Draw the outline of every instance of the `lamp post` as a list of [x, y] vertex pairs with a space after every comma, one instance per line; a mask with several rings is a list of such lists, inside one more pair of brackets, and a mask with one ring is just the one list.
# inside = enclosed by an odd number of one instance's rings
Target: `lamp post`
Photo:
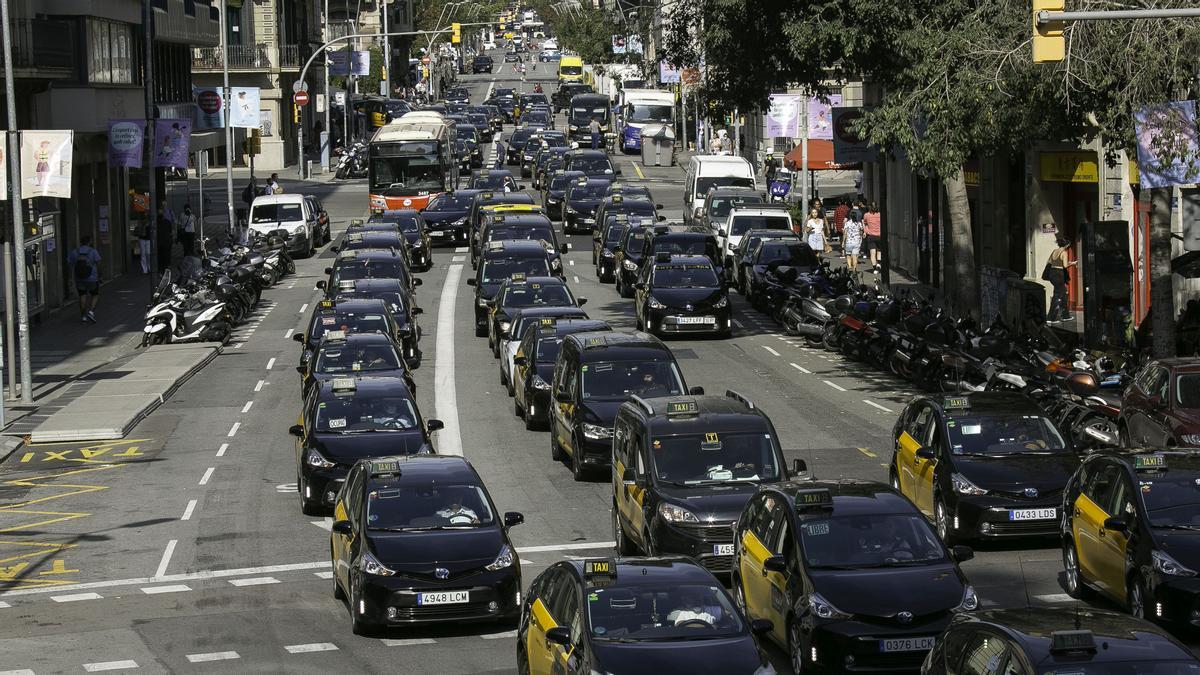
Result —
[[[30, 366], [28, 322], [27, 287], [24, 260], [24, 231], [21, 193], [20, 154], [20, 141], [17, 129], [15, 88], [13, 76], [11, 24], [9, 14], [8, 0], [0, 0], [0, 21], [3, 25], [3, 45], [8, 134], [9, 187], [10, 191], [9, 203], [13, 224], [13, 245], [15, 256], [8, 259], [12, 262], [12, 270], [5, 270], [9, 274], [15, 274], [16, 294], [16, 311], [20, 365], [20, 386], [22, 403], [33, 403]], [[14, 308], [8, 305], [6, 312], [11, 314]], [[4, 417], [0, 409], [0, 420]]]

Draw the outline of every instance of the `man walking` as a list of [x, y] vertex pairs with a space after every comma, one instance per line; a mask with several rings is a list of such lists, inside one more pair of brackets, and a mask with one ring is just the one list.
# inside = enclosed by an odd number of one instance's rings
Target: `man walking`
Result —
[[269, 178], [268, 185], [268, 194], [283, 194], [283, 189], [279, 182], [277, 173], [272, 173]]
[[172, 224], [165, 215], [163, 206], [160, 202], [158, 209], [158, 215], [156, 224], [158, 265], [158, 270], [160, 274], [166, 271], [170, 266], [174, 241], [174, 232]]
[[600, 136], [600, 124], [598, 120], [593, 117], [589, 123], [589, 128], [591, 139], [591, 148], [594, 150], [599, 148]]
[[68, 253], [68, 264], [73, 268], [76, 288], [79, 298], [79, 305], [82, 322], [96, 323], [94, 312], [98, 296], [99, 282], [99, 265], [101, 257], [98, 251], [91, 246], [92, 239], [91, 235], [85, 234], [80, 237], [80, 246]]
[[195, 256], [196, 219], [189, 204], [185, 204], [182, 217], [179, 226], [179, 236], [183, 249], [183, 256]]

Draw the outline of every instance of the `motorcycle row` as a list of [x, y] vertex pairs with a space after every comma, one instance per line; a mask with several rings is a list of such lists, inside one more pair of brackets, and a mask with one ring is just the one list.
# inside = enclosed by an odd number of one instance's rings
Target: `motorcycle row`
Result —
[[209, 240], [202, 241], [202, 256], [185, 258], [178, 271], [166, 270], [152, 295], [145, 318], [142, 346], [194, 342], [226, 342], [236, 327], [241, 324], [260, 302], [263, 290], [272, 287], [285, 276], [295, 272], [295, 264], [287, 249], [286, 231], [279, 230], [264, 234], [252, 232], [249, 245], [231, 243], [208, 253]]
[[340, 153], [334, 177], [338, 179], [357, 178], [367, 178], [367, 144], [363, 141], [357, 141]]

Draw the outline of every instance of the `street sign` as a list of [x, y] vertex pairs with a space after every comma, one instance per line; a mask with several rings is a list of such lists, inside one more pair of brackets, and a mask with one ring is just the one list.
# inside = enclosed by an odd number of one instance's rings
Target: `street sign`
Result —
[[430, 62], [430, 57], [426, 56], [421, 59], [422, 64], [428, 65]]
[[309, 94], [305, 91], [297, 91], [294, 95], [294, 102], [298, 105], [306, 105], [309, 101]]
[[197, 97], [197, 104], [201, 111], [207, 114], [212, 114], [221, 110], [222, 106], [222, 98], [220, 94], [214, 91], [201, 91]]
[[298, 80], [293, 83], [293, 92], [307, 91], [308, 87], [306, 82]]

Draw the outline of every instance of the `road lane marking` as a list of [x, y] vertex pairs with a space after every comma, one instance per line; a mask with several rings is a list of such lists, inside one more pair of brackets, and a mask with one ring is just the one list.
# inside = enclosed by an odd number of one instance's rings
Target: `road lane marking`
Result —
[[604, 541], [602, 542], [577, 542], [564, 544], [516, 547], [517, 553], [529, 553], [553, 551], [581, 550], [611, 548], [615, 545], [615, 541]]
[[879, 456], [866, 448], [860, 448], [857, 448], [859, 452], [863, 454], [869, 458], [875, 458]]
[[273, 577], [268, 576], [264, 577], [257, 577], [237, 579], [233, 579], [229, 581], [230, 584], [238, 587], [249, 586], [275, 584], [280, 583], [280, 581]]
[[291, 654], [308, 653], [330, 651], [337, 651], [338, 647], [332, 643], [324, 642], [326, 643], [313, 643], [293, 645], [288, 645], [283, 648]]
[[381, 643], [385, 646], [389, 647], [402, 646], [410, 646], [434, 644], [436, 640], [429, 638], [415, 638], [411, 639], [381, 639]]
[[779, 352], [768, 346], [763, 345], [762, 347], [767, 351], [773, 355], [777, 357], [782, 355]]
[[52, 601], [60, 603], [80, 601], [89, 600], [102, 599], [102, 596], [91, 591], [90, 593], [82, 593], [52, 596], [51, 597]]
[[333, 579], [333, 572], [328, 570], [322, 571], [314, 572], [314, 575], [320, 578], [325, 579]]
[[844, 392], [848, 390], [829, 380], [823, 380], [824, 383], [833, 388], [839, 391]]
[[276, 358], [272, 356], [267, 363], [266, 367], [267, 371], [272, 369], [275, 362], [276, 362]]
[[874, 402], [868, 399], [864, 399], [863, 402], [871, 406], [881, 410], [885, 412], [892, 413], [895, 411], [882, 405]]
[[150, 595], [179, 592], [187, 592], [192, 590], [189, 586], [182, 584], [177, 584], [173, 585], [149, 586], [139, 589], [145, 594]]
[[806, 374], [810, 374], [813, 372], [793, 362], [790, 365], [801, 372]]
[[12, 606], [8, 603], [0, 601], [0, 609], [9, 608]]
[[298, 312], [298, 314], [304, 314], [308, 306], [308, 303], [303, 303]]
[[466, 253], [468, 252], [468, 248], [466, 247], [459, 247], [454, 249], [454, 253]]
[[135, 660], [121, 660], [117, 661], [101, 662], [83, 664], [83, 667], [86, 672], [99, 672], [121, 670], [138, 669], [139, 666]]
[[223, 443], [219, 448], [216, 454], [217, 457], [222, 457], [225, 453], [229, 446], [229, 443]]
[[1057, 594], [1035, 595], [1035, 598], [1044, 602], [1053, 603], [1062, 603], [1075, 601], [1070, 595], [1063, 593]]
[[165, 576], [172, 556], [177, 544], [177, 540], [173, 539], [168, 542], [155, 573], [154, 578], [161, 578]]
[[285, 333], [285, 339], [291, 339], [293, 332], [294, 332], [294, 328], [289, 328]]
[[215, 470], [215, 467], [208, 467], [197, 485], [203, 486], [207, 484]]
[[196, 663], [239, 659], [240, 655], [235, 651], [218, 652], [193, 654], [186, 655], [187, 660], [192, 663]]
[[34, 671], [29, 669], [18, 669], [16, 670], [0, 671], [0, 675], [35, 675]]
[[568, 260], [568, 264], [572, 266], [576, 263], [575, 262], [574, 260]]
[[518, 631], [514, 630], [507, 631], [480, 635], [481, 638], [487, 640], [503, 639], [516, 637]]
[[632, 163], [635, 171], [640, 179], [644, 180], [645, 176], [641, 170], [637, 161]]
[[744, 328], [744, 325], [739, 321], [735, 319], [731, 321], [738, 329]]
[[580, 283], [580, 279], [577, 275], [573, 275], [573, 282], [577, 284]]
[[248, 413], [251, 408], [253, 404], [253, 401], [248, 401], [243, 407], [241, 411], [242, 414]]
[[227, 435], [229, 437], [233, 437], [237, 432], [240, 427], [240, 422], [235, 422], [231, 427]]
[[462, 446], [457, 407], [455, 360], [455, 312], [459, 282], [463, 269], [462, 265], [450, 265], [439, 302], [434, 374], [435, 412], [445, 427], [437, 433], [437, 454], [462, 456]]
[[193, 499], [188, 502], [184, 512], [180, 519], [180, 520], [185, 521], [190, 520], [197, 505], [197, 500]]
[[452, 256], [451, 262], [464, 262], [465, 260], [465, 256], [459, 255], [455, 255], [457, 256]]
[[264, 386], [265, 382], [264, 380], [259, 380], [256, 384], [253, 391], [257, 392], [261, 391], [262, 387]]

